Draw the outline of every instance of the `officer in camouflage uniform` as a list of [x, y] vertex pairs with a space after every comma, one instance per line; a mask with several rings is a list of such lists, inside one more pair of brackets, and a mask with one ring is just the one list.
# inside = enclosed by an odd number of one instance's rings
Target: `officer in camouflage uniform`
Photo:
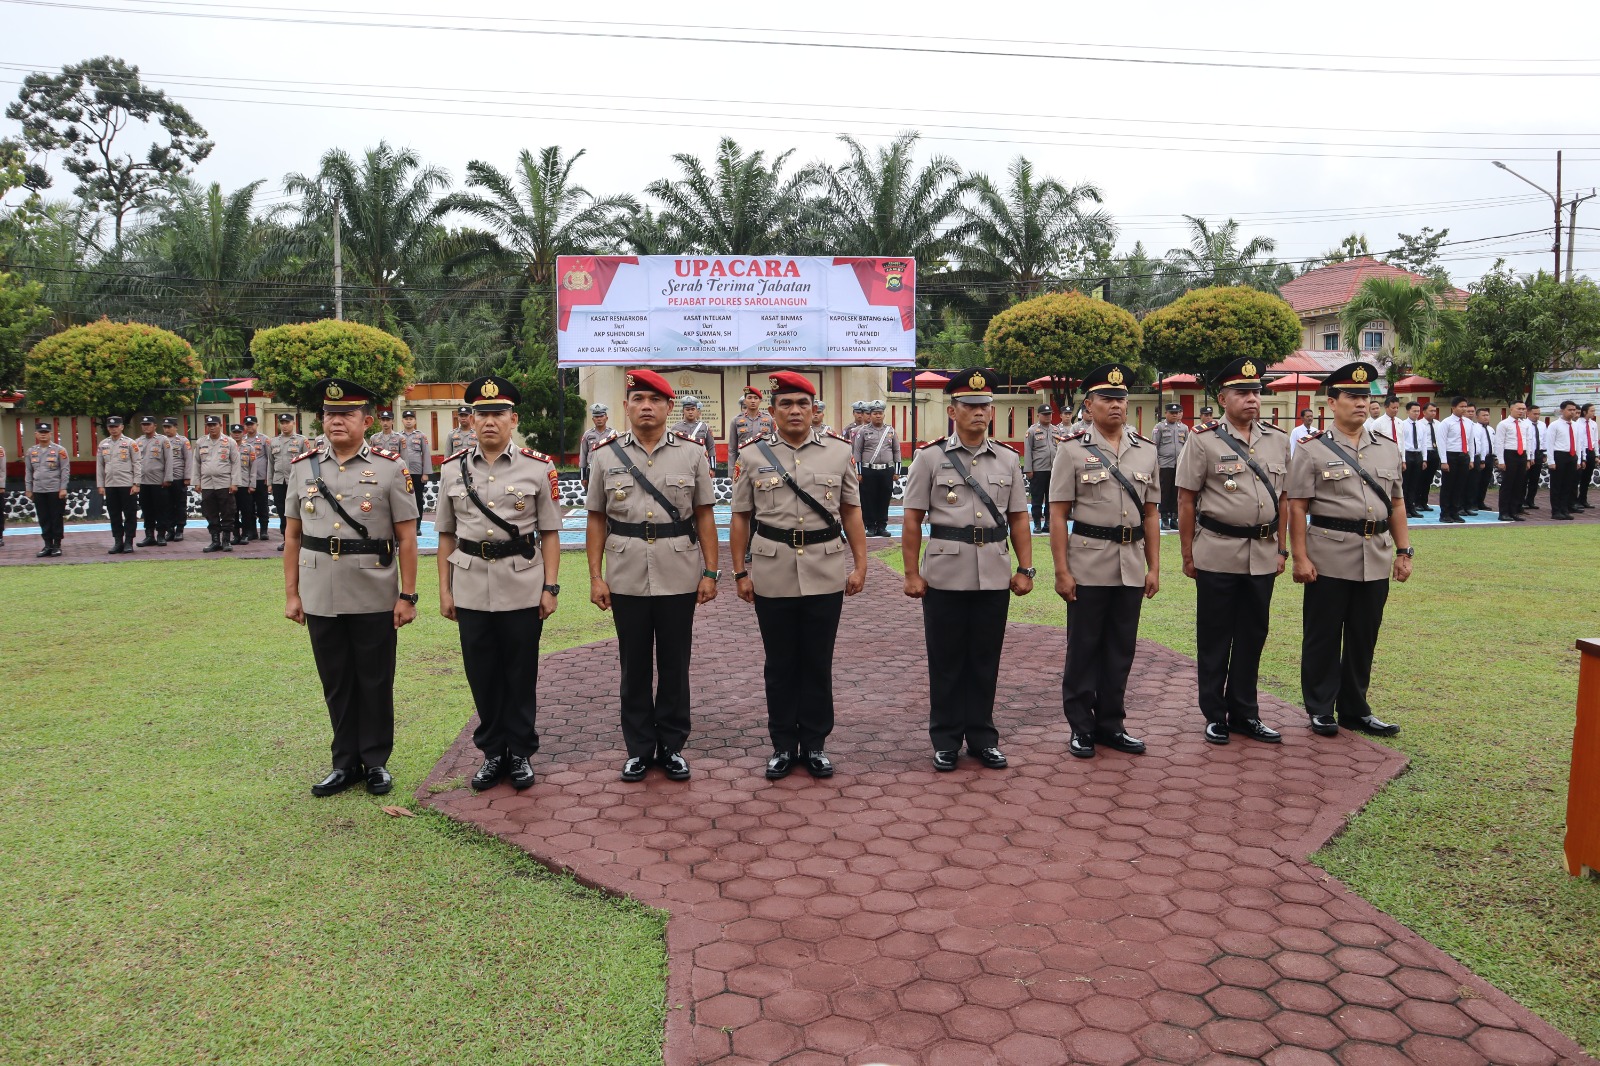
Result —
[[134, 551], [133, 536], [137, 526], [137, 496], [140, 490], [141, 468], [138, 453], [132, 441], [123, 434], [123, 419], [117, 416], [109, 416], [106, 420], [108, 436], [101, 441], [96, 451], [96, 487], [104, 499], [114, 538], [114, 546], [106, 554], [123, 554]]
[[70, 458], [65, 448], [52, 440], [52, 425], [41, 420], [36, 425], [34, 444], [24, 452], [24, 487], [32, 499], [39, 518], [44, 546], [36, 557], [57, 557], [62, 555], [61, 546], [64, 530], [64, 516], [70, 473]]

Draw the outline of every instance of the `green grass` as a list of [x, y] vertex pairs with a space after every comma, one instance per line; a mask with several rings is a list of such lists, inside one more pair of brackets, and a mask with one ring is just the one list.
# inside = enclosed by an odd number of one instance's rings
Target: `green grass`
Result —
[[[1375, 905], [1420, 933], [1595, 1052], [1600, 1050], [1600, 883], [1566, 876], [1561, 856], [1579, 659], [1574, 639], [1600, 634], [1600, 618], [1593, 601], [1594, 574], [1600, 573], [1600, 536], [1591, 525], [1560, 528], [1418, 531], [1417, 571], [1406, 585], [1392, 583], [1369, 696], [1376, 714], [1404, 727], [1393, 743], [1411, 758], [1410, 770], [1373, 800], [1343, 834], [1313, 858]], [[1142, 610], [1140, 634], [1192, 657], [1195, 645], [1195, 585], [1182, 576], [1176, 538], [1163, 538], [1161, 593]], [[1271, 632], [1262, 663], [1262, 687], [1298, 706], [1302, 591], [1286, 572], [1276, 585]], [[1036, 539], [1037, 590], [1011, 603], [1011, 621], [1063, 625], [1064, 605], [1053, 591], [1053, 570], [1045, 538]], [[899, 550], [879, 554], [899, 569]]]
[[[395, 793], [380, 799], [358, 791], [319, 801], [306, 792], [328, 765], [328, 723], [304, 631], [282, 619], [279, 563], [232, 560], [8, 569], [0, 632], [5, 682], [0, 747], [0, 1061], [103, 1063], [395, 1062], [640, 1063], [659, 1060], [664, 1013], [663, 916], [550, 874], [514, 849], [432, 813], [392, 819], [378, 809], [386, 802], [403, 805], [470, 714], [454, 626], [438, 618], [432, 558], [422, 560], [423, 618], [400, 634]], [[609, 636], [608, 621], [577, 596], [546, 625], [545, 651]]]

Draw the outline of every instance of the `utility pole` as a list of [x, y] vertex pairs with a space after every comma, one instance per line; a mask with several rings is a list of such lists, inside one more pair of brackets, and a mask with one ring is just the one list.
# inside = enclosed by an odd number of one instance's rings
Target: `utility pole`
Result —
[[1575, 195], [1573, 200], [1567, 205], [1569, 210], [1566, 263], [1566, 272], [1569, 282], [1573, 276], [1573, 262], [1575, 242], [1575, 226], [1578, 207], [1587, 200], [1595, 198], [1600, 190], [1592, 189], [1588, 195]]
[[1554, 254], [1555, 258], [1554, 269], [1554, 279], [1558, 284], [1561, 279], [1561, 201], [1562, 153], [1559, 149], [1556, 155], [1556, 178], [1555, 195]]
[[333, 202], [333, 254], [335, 319], [339, 321], [343, 320], [342, 279], [341, 211], [340, 199], [336, 193]]

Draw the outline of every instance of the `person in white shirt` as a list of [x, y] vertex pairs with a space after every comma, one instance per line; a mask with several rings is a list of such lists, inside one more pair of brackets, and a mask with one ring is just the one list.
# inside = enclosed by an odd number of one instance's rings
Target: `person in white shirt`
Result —
[[1524, 512], [1535, 509], [1537, 492], [1547, 464], [1548, 452], [1547, 447], [1549, 428], [1544, 422], [1539, 406], [1530, 403], [1528, 410], [1528, 424], [1533, 433], [1533, 445], [1532, 456], [1526, 480], [1527, 484], [1523, 507]]
[[1313, 409], [1305, 409], [1300, 412], [1300, 422], [1290, 432], [1290, 455], [1292, 456], [1297, 445], [1313, 432], [1312, 424], [1313, 418]]
[[1383, 413], [1369, 419], [1366, 424], [1367, 429], [1381, 434], [1398, 443], [1400, 439], [1400, 421], [1399, 416], [1400, 402], [1397, 396], [1391, 394], [1384, 400]]
[[1561, 419], [1548, 426], [1546, 441], [1549, 457], [1548, 462], [1551, 473], [1551, 504], [1552, 518], [1556, 520], [1573, 520], [1572, 508], [1576, 497], [1577, 468], [1581, 457], [1583, 445], [1577, 424], [1578, 406], [1573, 400], [1562, 401], [1560, 408]]
[[1420, 505], [1424, 497], [1421, 483], [1426, 467], [1426, 455], [1428, 448], [1427, 424], [1422, 417], [1422, 404], [1414, 400], [1406, 404], [1406, 420], [1400, 423], [1399, 438], [1403, 464], [1403, 482], [1408, 518], [1418, 518], [1422, 516]]
[[1589, 510], [1588, 493], [1597, 465], [1597, 448], [1600, 448], [1600, 429], [1595, 420], [1595, 404], [1589, 403], [1581, 407], [1578, 421], [1579, 435], [1585, 447], [1585, 458], [1578, 470], [1578, 489], [1577, 500], [1574, 506], [1576, 510]]
[[1439, 423], [1440, 446], [1445, 460], [1444, 480], [1441, 490], [1441, 523], [1464, 523], [1463, 515], [1473, 513], [1468, 506], [1468, 495], [1473, 479], [1473, 459], [1475, 452], [1473, 423], [1470, 417], [1470, 405], [1465, 397], [1456, 396], [1452, 402], [1453, 414]]
[[1526, 405], [1520, 401], [1512, 404], [1509, 415], [1496, 426], [1493, 436], [1494, 458], [1501, 477], [1498, 504], [1498, 516], [1501, 521], [1525, 522], [1520, 513], [1529, 461], [1532, 456], [1532, 436], [1526, 421]]
[[1494, 466], [1493, 427], [1490, 423], [1491, 413], [1486, 405], [1482, 408], [1474, 408], [1477, 426], [1474, 442], [1478, 450], [1478, 458], [1474, 473], [1474, 492], [1471, 497], [1472, 509], [1480, 512], [1487, 510], [1487, 491], [1493, 480]]
[[1424, 428], [1418, 431], [1425, 441], [1426, 456], [1417, 508], [1424, 512], [1433, 510], [1430, 499], [1435, 479], [1439, 474], [1443, 464], [1443, 455], [1440, 437], [1440, 410], [1437, 404], [1429, 402], [1424, 408]]

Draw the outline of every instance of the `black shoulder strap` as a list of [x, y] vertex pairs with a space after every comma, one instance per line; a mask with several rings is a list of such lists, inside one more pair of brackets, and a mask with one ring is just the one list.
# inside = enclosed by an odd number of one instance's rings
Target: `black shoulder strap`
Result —
[[515, 540], [523, 539], [524, 535], [517, 527], [503, 519], [492, 509], [487, 507], [475, 491], [468, 464], [469, 452], [463, 452], [460, 457], [459, 464], [466, 493], [473, 503], [487, 519], [507, 534], [510, 539]]
[[1260, 480], [1274, 499], [1279, 495], [1279, 491], [1273, 484], [1269, 477], [1259, 464], [1249, 457], [1247, 448], [1232, 436], [1224, 424], [1219, 420], [1213, 430], [1222, 440], [1232, 447], [1238, 456], [1252, 471]]
[[964, 464], [957, 453], [959, 449], [959, 444], [956, 450], [946, 451], [945, 455], [952, 465], [979, 497], [991, 514], [997, 528], [1007, 528], [1007, 523], [998, 506], [977, 481]]
[[[676, 507], [645, 475], [627, 455], [617, 437], [609, 440], [609, 447], [623, 463], [628, 471], [665, 510], [673, 523], [677, 523], [683, 520], [680, 513]], [[692, 544], [696, 544], [698, 539], [696, 530], [691, 523], [688, 535]]]
[[1120, 469], [1114, 461], [1106, 456], [1097, 446], [1091, 443], [1085, 438], [1082, 442], [1082, 446], [1092, 455], [1099, 459], [1102, 464], [1108, 469], [1128, 494], [1134, 505], [1139, 521], [1143, 522], [1144, 512], [1144, 502], [1138, 490]]
[[1393, 500], [1389, 493], [1361, 466], [1355, 457], [1333, 440], [1329, 434], [1325, 433], [1317, 439], [1323, 443], [1338, 457], [1351, 466], [1380, 499], [1384, 500], [1392, 505]]
[[362, 540], [369, 539], [367, 528], [351, 517], [324, 482], [320, 473], [320, 455], [314, 453], [311, 458], [315, 483], [324, 498], [341, 518], [357, 531]]
[[754, 443], [759, 450], [781, 475], [784, 482], [789, 486], [799, 499], [821, 517], [830, 529], [838, 524], [830, 511], [822, 504], [800, 487], [770, 448], [765, 439], [757, 439]]

